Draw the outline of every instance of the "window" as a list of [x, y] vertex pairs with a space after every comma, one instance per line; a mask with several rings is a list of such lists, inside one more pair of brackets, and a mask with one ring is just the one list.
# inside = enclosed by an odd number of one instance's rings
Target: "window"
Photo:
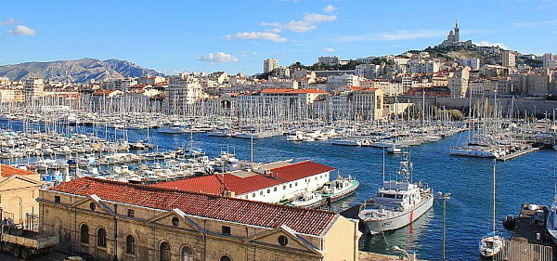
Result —
[[85, 244], [89, 244], [89, 229], [87, 225], [86, 224], [82, 224], [81, 227], [80, 232], [81, 230], [80, 241], [80, 242]]
[[278, 238], [278, 241], [281, 246], [286, 246], [288, 243], [288, 238], [286, 236], [282, 235], [281, 234]]
[[129, 254], [135, 254], [135, 239], [132, 235], [128, 235], [126, 238], [126, 253]]
[[260, 191], [260, 195], [263, 195], [264, 192], [262, 191]]
[[100, 228], [98, 231], [97, 238], [97, 246], [100, 247], [106, 247], [106, 232], [104, 228]]
[[268, 189], [267, 191], [268, 195], [270, 193], [270, 189]]
[[60, 203], [60, 196], [55, 196], [54, 199], [55, 203]]
[[284, 185], [283, 188], [283, 190], [286, 190], [286, 185]]
[[256, 197], [256, 193], [252, 193], [252, 198]]
[[172, 219], [172, 223], [174, 226], [178, 226], [180, 222], [178, 218], [177, 217], [173, 217]]
[[278, 191], [277, 190], [277, 187], [274, 187], [274, 192]]
[[181, 261], [193, 261], [194, 255], [194, 251], [190, 248], [186, 246], [182, 248], [182, 257]]
[[135, 211], [132, 209], [128, 209], [127, 212], [127, 216], [130, 217], [134, 217], [135, 215]]
[[233, 260], [229, 257], [225, 255], [223, 256], [218, 260], [221, 261], [231, 261]]
[[231, 233], [231, 228], [228, 226], [222, 226], [222, 234], [226, 235], [230, 235]]
[[160, 261], [170, 261], [171, 259], [170, 249], [170, 245], [166, 242], [162, 242], [160, 246]]
[[96, 204], [93, 202], [91, 202], [89, 206], [92, 211], [93, 209], [93, 212], [96, 208]]

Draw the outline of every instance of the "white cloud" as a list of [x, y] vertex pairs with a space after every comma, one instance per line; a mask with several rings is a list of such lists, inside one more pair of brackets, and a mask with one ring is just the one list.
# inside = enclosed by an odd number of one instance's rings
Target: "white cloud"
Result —
[[214, 53], [210, 53], [206, 55], [199, 58], [198, 59], [198, 60], [208, 62], [216, 62], [220, 63], [231, 62], [237, 62], [238, 60], [237, 58], [229, 54], [228, 54], [221, 52], [218, 52]]
[[497, 46], [504, 49], [508, 49], [510, 48], [503, 43], [494, 43], [487, 41], [481, 41], [479, 42], [472, 42], [475, 44], [479, 46]]
[[240, 32], [242, 33], [237, 33], [232, 35], [228, 35], [224, 37], [227, 39], [256, 39], [273, 41], [278, 42], [282, 42], [287, 41], [287, 39], [282, 37], [279, 35], [275, 33], [263, 32]]
[[336, 50], [332, 48], [324, 48], [323, 51], [325, 52], [332, 53], [330, 52], [335, 52]]
[[15, 19], [13, 18], [8, 19], [3, 21], [0, 21], [0, 26], [2, 25], [11, 24], [15, 22]]
[[343, 37], [338, 40], [340, 42], [368, 41], [385, 41], [402, 40], [406, 40], [424, 38], [430, 38], [441, 37], [446, 36], [446, 31], [440, 30], [415, 30], [411, 31], [405, 30], [398, 30], [394, 32], [384, 32], [373, 34], [362, 35], [354, 36], [349, 36]]
[[324, 12], [329, 13], [330, 13], [336, 10], [336, 9], [337, 8], [332, 5], [327, 5], [323, 10]]
[[530, 27], [542, 25], [553, 24], [557, 24], [557, 20], [550, 20], [550, 21], [532, 22], [515, 23], [514, 25], [518, 27]]
[[16, 25], [14, 29], [6, 31], [5, 34], [10, 35], [29, 36], [36, 35], [36, 31], [26, 26], [20, 25]]
[[256, 52], [240, 51], [236, 53], [238, 54], [238, 55], [243, 57], [251, 55], [255, 55], [259, 54]]
[[274, 27], [274, 28], [268, 30], [268, 31], [276, 33], [280, 32], [285, 29], [295, 32], [302, 33], [316, 29], [317, 27], [316, 25], [320, 23], [325, 22], [336, 21], [337, 17], [333, 15], [327, 15], [312, 13], [304, 15], [303, 19], [298, 21], [294, 20], [284, 24], [276, 22], [271, 23], [269, 22], [263, 22], [259, 25]]

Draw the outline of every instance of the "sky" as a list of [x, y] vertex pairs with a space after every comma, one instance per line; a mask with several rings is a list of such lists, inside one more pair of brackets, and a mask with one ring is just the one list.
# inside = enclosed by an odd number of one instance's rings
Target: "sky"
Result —
[[306, 65], [314, 64], [319, 56], [337, 56], [343, 59], [399, 54], [407, 50], [420, 49], [439, 44], [459, 20], [461, 40], [470, 40], [479, 45], [496, 45], [523, 53], [542, 54], [548, 52], [557, 53], [557, 0], [468, 0], [464, 1], [358, 0], [160, 0], [16, 0], [1, 3], [0, 22], [0, 65], [37, 61], [50, 61], [86, 58], [127, 60], [142, 66], [168, 74], [183, 72], [204, 72], [225, 71], [231, 74], [240, 73], [250, 74], [262, 73], [263, 59], [272, 58], [278, 59], [280, 65], [286, 66], [298, 61]]

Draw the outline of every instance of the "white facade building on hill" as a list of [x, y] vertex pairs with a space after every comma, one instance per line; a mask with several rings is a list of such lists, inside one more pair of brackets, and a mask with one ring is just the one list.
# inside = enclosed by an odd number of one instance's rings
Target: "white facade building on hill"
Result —
[[263, 73], [270, 73], [275, 69], [279, 67], [279, 62], [277, 59], [269, 58], [270, 59], [265, 59], [263, 62]]
[[182, 73], [180, 75], [169, 78], [169, 83], [167, 91], [168, 93], [168, 104], [170, 108], [173, 112], [179, 112], [183, 109], [186, 104], [192, 104], [199, 100], [208, 97], [203, 91], [199, 80], [196, 76]]

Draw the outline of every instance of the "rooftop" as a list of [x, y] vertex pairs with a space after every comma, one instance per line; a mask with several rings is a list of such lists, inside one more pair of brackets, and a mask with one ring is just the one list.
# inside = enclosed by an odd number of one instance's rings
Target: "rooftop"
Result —
[[189, 215], [270, 228], [274, 228], [285, 225], [300, 233], [320, 236], [324, 235], [339, 216], [336, 212], [292, 207], [266, 203], [192, 192], [126, 183], [86, 177], [60, 184], [47, 190], [83, 196], [95, 195], [105, 200], [169, 211], [177, 208]]
[[305, 161], [278, 167], [274, 167], [268, 168], [270, 175], [255, 174], [253, 175], [246, 175], [242, 172], [237, 172], [241, 175], [235, 175], [235, 171], [230, 173], [197, 177], [193, 178], [155, 184], [151, 185], [155, 187], [176, 189], [194, 192], [199, 192], [220, 195], [225, 185], [227, 190], [233, 191], [238, 195], [271, 187], [292, 181], [316, 175], [334, 170], [334, 168], [321, 164], [310, 161]]
[[26, 170], [13, 167], [8, 165], [3, 165], [2, 163], [1, 168], [1, 176], [4, 177], [10, 177], [16, 175], [39, 175], [35, 172]]

